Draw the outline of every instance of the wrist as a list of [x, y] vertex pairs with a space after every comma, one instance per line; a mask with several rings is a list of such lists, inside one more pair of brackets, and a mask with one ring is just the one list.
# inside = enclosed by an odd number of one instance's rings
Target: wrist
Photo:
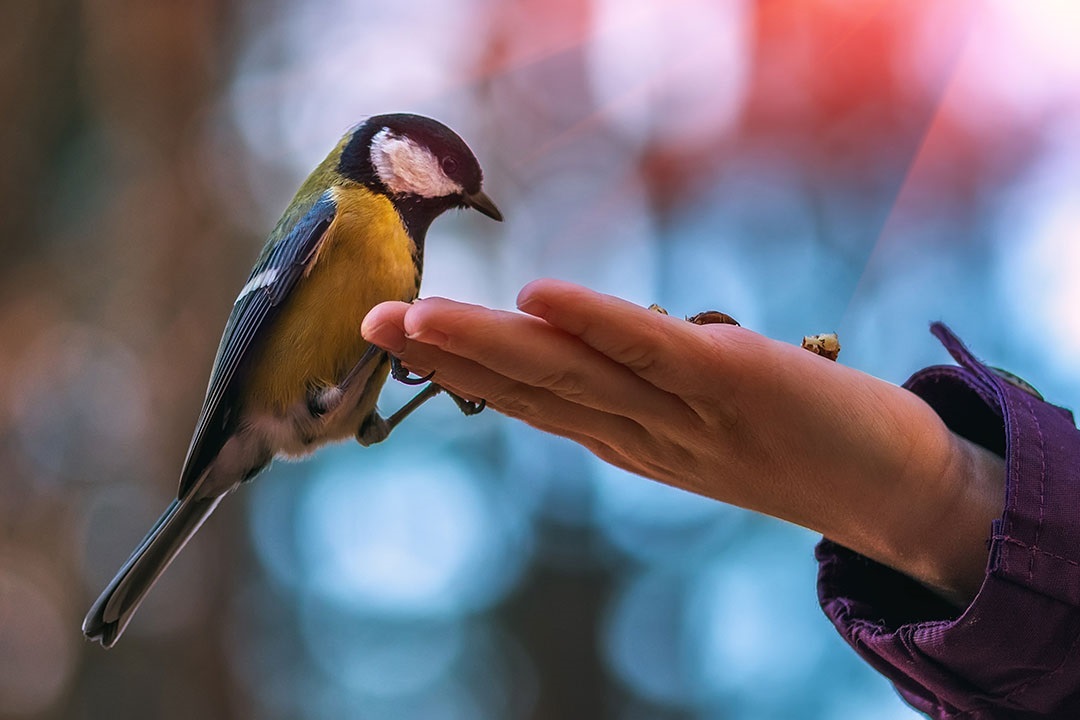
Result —
[[951, 460], [938, 480], [941, 488], [937, 494], [940, 504], [932, 527], [925, 528], [921, 550], [922, 564], [914, 578], [958, 606], [965, 606], [975, 597], [985, 577], [993, 519], [1002, 515], [1005, 499], [1005, 463], [1000, 456], [958, 435], [951, 433]]
[[952, 432], [931, 406], [907, 390], [894, 386], [878, 387], [878, 410], [888, 408], [886, 414], [865, 423], [875, 437], [863, 446], [880, 449], [852, 465], [852, 507], [828, 527], [820, 528], [827, 537], [914, 579], [957, 606], [964, 606], [977, 594], [985, 574], [993, 519], [1000, 517], [1004, 506], [1004, 462], [998, 455]]
[[913, 463], [913, 472], [907, 473], [902, 487], [908, 503], [890, 548], [890, 556], [878, 560], [906, 574], [958, 607], [966, 606], [976, 596], [985, 576], [993, 520], [1001, 515], [1004, 505], [1005, 468], [1003, 459], [994, 453], [948, 430], [938, 421], [943, 434], [933, 443], [940, 447], [927, 453], [923, 463]]

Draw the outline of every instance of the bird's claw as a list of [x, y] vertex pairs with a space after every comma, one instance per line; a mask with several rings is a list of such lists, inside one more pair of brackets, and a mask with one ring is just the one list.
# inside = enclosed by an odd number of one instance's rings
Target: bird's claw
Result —
[[425, 376], [413, 376], [411, 372], [402, 365], [400, 360], [396, 356], [390, 355], [391, 372], [391, 376], [397, 381], [403, 384], [412, 386], [421, 385], [430, 381], [434, 375], [434, 370]]
[[486, 400], [482, 399], [476, 402], [465, 399], [451, 392], [447, 391], [448, 395], [451, 397], [462, 413], [466, 416], [470, 416], [478, 414], [484, 410], [486, 406]]

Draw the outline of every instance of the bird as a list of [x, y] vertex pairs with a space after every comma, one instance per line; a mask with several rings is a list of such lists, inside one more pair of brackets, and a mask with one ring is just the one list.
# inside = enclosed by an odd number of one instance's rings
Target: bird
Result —
[[[419, 296], [426, 233], [436, 217], [453, 208], [471, 208], [499, 222], [503, 216], [482, 188], [483, 172], [474, 154], [455, 132], [437, 120], [409, 113], [372, 115], [349, 131], [304, 182], [270, 234], [232, 307], [213, 363], [206, 393], [180, 474], [178, 493], [89, 610], [81, 627], [86, 637], [110, 648], [119, 639], [148, 591], [226, 495], [261, 472], [276, 458], [299, 458], [330, 442], [354, 438], [366, 446], [383, 440], [402, 419], [441, 388], [432, 382], [396, 414], [384, 419], [375, 404], [388, 375], [414, 385], [431, 380], [411, 376], [395, 358], [361, 338], [361, 320], [380, 301], [412, 301]], [[477, 413], [484, 405], [451, 395], [465, 414]]]

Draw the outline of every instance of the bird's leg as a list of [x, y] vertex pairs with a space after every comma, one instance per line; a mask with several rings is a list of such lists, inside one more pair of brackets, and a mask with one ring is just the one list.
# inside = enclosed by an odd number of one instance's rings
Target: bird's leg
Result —
[[357, 441], [365, 447], [381, 442], [386, 439], [392, 430], [417, 408], [425, 402], [439, 393], [443, 388], [433, 383], [429, 383], [428, 385], [388, 418], [383, 418], [377, 411], [373, 411], [362, 423], [356, 435]]
[[[391, 374], [394, 379], [408, 385], [417, 385], [427, 382], [429, 386], [434, 385], [445, 392], [455, 403], [464, 415], [469, 416], [477, 414], [483, 410], [486, 405], [486, 401], [473, 402], [465, 399], [442, 387], [430, 382], [434, 375], [434, 371], [422, 377], [412, 377], [410, 373], [401, 363], [397, 357], [391, 355], [390, 359], [391, 367]], [[429, 395], [422, 398], [421, 403], [438, 393], [438, 389]], [[414, 407], [411, 402], [401, 409], [408, 407], [410, 413]], [[423, 391], [414, 400], [424, 395]]]
[[307, 402], [309, 412], [313, 418], [321, 417], [338, 409], [345, 398], [351, 386], [359, 375], [372, 362], [377, 361], [382, 350], [370, 344], [360, 359], [347, 374], [341, 383], [327, 387], [312, 388], [309, 392]]
[[473, 402], [463, 398], [435, 383], [429, 381], [434, 374], [433, 372], [422, 378], [413, 378], [396, 357], [391, 356], [391, 376], [400, 382], [411, 385], [427, 382], [427, 386], [389, 417], [385, 419], [375, 411], [365, 419], [356, 435], [358, 441], [361, 445], [368, 446], [385, 440], [392, 430], [421, 405], [439, 393], [445, 391], [465, 416], [476, 415], [486, 407], [486, 401]]

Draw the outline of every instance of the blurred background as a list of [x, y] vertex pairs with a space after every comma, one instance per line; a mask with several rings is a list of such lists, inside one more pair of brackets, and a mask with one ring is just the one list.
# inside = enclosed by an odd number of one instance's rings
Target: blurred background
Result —
[[[78, 628], [87, 607], [173, 495], [221, 329], [257, 250], [300, 181], [350, 126], [369, 113], [412, 111], [436, 116], [465, 136], [486, 168], [488, 190], [508, 218], [501, 226], [466, 212], [438, 220], [429, 236], [424, 292], [509, 308], [522, 283], [539, 276], [557, 276], [684, 315], [716, 307], [767, 335], [796, 343], [806, 333], [839, 330], [844, 362], [898, 384], [919, 367], [949, 360], [926, 331], [930, 320], [945, 319], [983, 358], [1026, 377], [1057, 403], [1080, 406], [1080, 12], [1072, 2], [821, 0], [400, 0], [394, 3], [228, 0], [7, 0], [0, 4], [0, 642], [0, 718], [724, 719], [897, 720], [917, 717], [841, 641], [816, 606], [811, 533], [645, 481], [605, 466], [577, 447], [489, 413], [466, 419], [445, 399], [431, 403], [380, 447], [336, 446], [301, 464], [279, 464], [224, 504], [151, 595], [115, 650], [85, 643]], [[390, 386], [381, 406], [392, 410], [408, 393]]]

